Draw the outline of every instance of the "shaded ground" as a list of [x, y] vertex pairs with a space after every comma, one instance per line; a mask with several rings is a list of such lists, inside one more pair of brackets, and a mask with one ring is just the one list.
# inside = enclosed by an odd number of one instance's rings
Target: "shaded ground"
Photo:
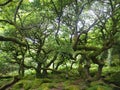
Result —
[[[13, 85], [12, 85], [5, 90], [120, 90], [120, 72], [112, 72], [110, 73], [105, 73], [104, 78], [102, 80], [90, 82], [90, 83], [84, 81], [79, 75], [75, 73], [71, 73], [66, 79], [65, 74], [50, 74], [45, 78], [36, 79], [34, 75], [27, 75], [22, 79], [18, 81], [18, 82]], [[1, 79], [0, 82], [0, 87], [12, 81], [13, 79], [9, 78], [11, 79]]]

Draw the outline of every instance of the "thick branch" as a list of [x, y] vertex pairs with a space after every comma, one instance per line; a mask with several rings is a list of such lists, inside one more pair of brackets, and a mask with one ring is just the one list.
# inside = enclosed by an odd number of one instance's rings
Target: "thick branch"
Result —
[[56, 53], [52, 60], [48, 63], [46, 67], [48, 68], [56, 59], [58, 55], [58, 53]]
[[4, 6], [11, 2], [13, 0], [9, 0], [5, 2], [1, 4], [0, 5], [0, 6]]
[[0, 90], [5, 90], [10, 87], [14, 84], [20, 80], [21, 79], [17, 76], [15, 76], [13, 80], [9, 83], [8, 83], [5, 85], [1, 87], [0, 86]]
[[14, 77], [12, 76], [4, 76], [0, 75], [0, 79], [6, 79]]
[[18, 39], [12, 37], [8, 37], [0, 36], [0, 41], [10, 41], [23, 46], [27, 46], [26, 43], [23, 42], [18, 40]]
[[0, 22], [9, 23], [7, 24], [14, 25], [14, 23], [12, 21], [0, 19]]
[[92, 46], [90, 46], [78, 45], [77, 48], [77, 50], [81, 50], [92, 51], [99, 51], [100, 49], [100, 48]]
[[57, 15], [59, 16], [59, 13], [55, 4], [53, 1], [54, 0], [51, 0], [51, 2], [54, 8]]
[[15, 11], [14, 16], [14, 21], [16, 24], [16, 16], [21, 5], [23, 1], [24, 0], [20, 0], [20, 1]]

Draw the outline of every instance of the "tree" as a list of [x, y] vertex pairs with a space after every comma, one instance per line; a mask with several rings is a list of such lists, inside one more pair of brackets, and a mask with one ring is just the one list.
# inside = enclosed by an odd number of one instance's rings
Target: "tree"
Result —
[[[15, 59], [14, 60], [19, 66], [19, 74], [24, 77], [24, 72], [25, 68], [28, 69], [34, 69], [36, 72], [36, 77], [39, 77], [47, 75], [47, 70], [57, 71], [63, 65], [68, 65], [65, 63], [70, 63], [72, 68], [73, 62], [79, 62], [78, 68], [82, 68], [79, 70], [86, 75], [88, 80], [100, 79], [102, 73], [102, 69], [104, 66], [106, 57], [104, 57], [107, 51], [112, 48], [117, 42], [119, 31], [120, 24], [118, 24], [120, 21], [119, 14], [120, 16], [119, 8], [120, 6], [118, 1], [107, 0], [103, 1], [102, 0], [98, 1], [94, 0], [81, 0], [83, 1], [78, 0], [72, 1], [74, 0], [47, 0], [49, 1], [43, 0], [35, 0], [31, 2], [23, 0], [17, 0], [15, 1], [9, 0], [5, 2], [1, 1], [0, 4], [1, 13], [0, 20], [1, 29], [3, 30], [3, 34], [0, 37], [0, 41], [6, 41], [2, 43], [3, 47], [0, 48], [4, 53], [6, 49], [11, 55], [11, 59]], [[91, 64], [98, 64], [98, 70], [96, 73], [95, 78], [91, 79], [90, 70]]]

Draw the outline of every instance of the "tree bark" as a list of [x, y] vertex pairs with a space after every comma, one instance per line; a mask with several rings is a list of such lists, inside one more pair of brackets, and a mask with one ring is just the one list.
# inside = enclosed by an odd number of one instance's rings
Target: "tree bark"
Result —
[[109, 49], [108, 50], [108, 55], [107, 59], [108, 61], [108, 65], [111, 66], [112, 56], [112, 48], [111, 48]]
[[36, 78], [40, 78], [41, 76], [41, 65], [42, 65], [39, 61], [37, 64], [37, 68], [35, 69], [36, 71]]
[[14, 81], [12, 81], [9, 83], [1, 87], [0, 86], [0, 90], [5, 90], [20, 80], [21, 79], [17, 76], [15, 76], [13, 80]]
[[13, 0], [7, 0], [7, 1], [1, 4], [0, 5], [0, 6], [4, 6], [11, 2]]
[[88, 81], [91, 81], [92, 79], [92, 78], [90, 74], [90, 61], [88, 60], [86, 60], [86, 65], [84, 67], [86, 77], [84, 78]]
[[13, 42], [22, 46], [27, 46], [27, 44], [17, 39], [12, 37], [8, 37], [0, 36], [0, 41], [9, 41]]
[[99, 80], [101, 78], [102, 70], [104, 65], [102, 64], [101, 63], [98, 67], [98, 71], [96, 75], [95, 79]]

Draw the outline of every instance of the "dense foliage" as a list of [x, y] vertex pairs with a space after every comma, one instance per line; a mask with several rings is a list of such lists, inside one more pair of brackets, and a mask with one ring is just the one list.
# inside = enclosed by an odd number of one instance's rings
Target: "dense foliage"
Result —
[[90, 81], [100, 80], [105, 75], [110, 74], [112, 78], [111, 74], [116, 73], [111, 71], [105, 74], [104, 68], [114, 68], [120, 66], [120, 52], [119, 47], [120, 43], [120, 1], [118, 0], [0, 0], [0, 73], [1, 77], [4, 75], [17, 75], [21, 78], [25, 77], [23, 76], [34, 74], [36, 78], [41, 78], [49, 76], [50, 73], [57, 74], [64, 73], [66, 78], [69, 78], [72, 73], [75, 78], [76, 73], [81, 78], [83, 78], [86, 82]]

